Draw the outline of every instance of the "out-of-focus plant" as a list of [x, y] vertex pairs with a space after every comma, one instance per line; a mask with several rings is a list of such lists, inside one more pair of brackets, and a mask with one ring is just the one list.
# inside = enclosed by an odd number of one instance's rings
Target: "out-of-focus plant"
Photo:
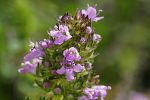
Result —
[[[94, 58], [98, 55], [94, 52], [98, 44], [101, 40], [101, 36], [95, 32], [95, 31], [92, 27], [92, 22], [97, 22], [97, 21], [102, 19], [104, 17], [97, 17], [97, 13], [96, 8], [95, 6], [87, 6], [89, 7], [85, 10], [78, 10], [74, 16], [72, 16], [67, 13], [66, 13], [62, 16], [59, 17], [58, 22], [48, 33], [48, 38], [41, 41], [35, 43], [31, 42], [30, 44], [31, 48], [28, 54], [24, 56], [24, 61], [22, 64], [22, 68], [18, 69], [18, 72], [23, 74], [27, 73], [31, 73], [35, 78], [35, 83], [49, 94], [48, 96], [42, 97], [41, 96], [42, 100], [48, 99], [59, 100], [73, 99], [88, 100], [95, 100], [99, 99], [103, 100], [107, 93], [107, 90], [109, 90], [112, 88], [109, 86], [99, 85], [99, 75], [96, 75], [92, 69], [92, 63], [94, 62]], [[99, 10], [98, 15], [100, 12]]]

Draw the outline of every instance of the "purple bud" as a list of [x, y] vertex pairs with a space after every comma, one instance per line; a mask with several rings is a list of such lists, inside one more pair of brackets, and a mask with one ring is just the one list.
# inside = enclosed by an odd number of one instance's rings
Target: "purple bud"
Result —
[[81, 43], [85, 43], [86, 41], [87, 40], [83, 37], [81, 37], [80, 41]]
[[47, 62], [44, 62], [45, 67], [49, 67], [50, 66], [49, 62], [45, 61]]
[[87, 32], [85, 33], [91, 34], [93, 30], [92, 29], [90, 26], [87, 26], [85, 31]]
[[82, 15], [82, 13], [80, 9], [76, 14], [75, 18], [78, 19], [80, 19]]
[[94, 42], [99, 43], [101, 40], [101, 36], [98, 34], [94, 34], [93, 37], [93, 41], [96, 41]]
[[70, 20], [70, 15], [69, 17], [68, 13], [66, 13], [62, 16], [61, 17], [60, 19], [62, 19], [60, 20], [64, 22], [68, 20], [69, 18]]
[[47, 88], [51, 87], [50, 86], [49, 82], [44, 82], [43, 84], [43, 88], [47, 89]]
[[62, 93], [61, 92], [61, 89], [58, 87], [54, 89], [54, 92], [58, 94]]

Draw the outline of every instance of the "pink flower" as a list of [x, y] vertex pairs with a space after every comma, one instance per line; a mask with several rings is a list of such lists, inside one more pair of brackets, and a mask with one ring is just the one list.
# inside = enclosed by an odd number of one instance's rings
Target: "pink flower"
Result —
[[89, 16], [87, 17], [93, 21], [97, 22], [99, 20], [103, 19], [105, 17], [97, 17], [96, 12], [97, 14], [96, 8], [95, 7], [91, 7], [89, 5], [87, 10], [82, 10], [81, 13], [86, 16]]
[[68, 40], [73, 37], [70, 35], [68, 26], [64, 25], [58, 25], [60, 26], [55, 26], [53, 31], [52, 29], [48, 34], [54, 38], [54, 44], [59, 45], [63, 43], [63, 42]]
[[70, 47], [72, 48], [67, 49], [63, 52], [64, 58], [69, 61], [78, 61], [82, 58], [81, 57], [78, 52], [76, 48], [74, 47]]
[[91, 88], [85, 88], [84, 93], [90, 100], [92, 99], [93, 100], [97, 100], [100, 96], [101, 100], [104, 100], [105, 95], [106, 97], [107, 91], [108, 90], [112, 89], [111, 88], [110, 86], [105, 86], [101, 85], [99, 86], [94, 86]]
[[23, 67], [19, 69], [18, 68], [18, 72], [22, 74], [29, 73], [35, 74], [36, 72], [36, 67], [39, 66], [37, 65], [41, 63], [41, 60], [36, 58], [35, 58], [31, 61], [33, 62], [25, 61], [22, 65]]
[[53, 42], [51, 40], [45, 39], [44, 40], [39, 42], [39, 45], [43, 48], [50, 48], [53, 44]]
[[36, 42], [35, 45], [32, 41], [30, 44], [31, 47], [32, 45], [32, 48], [31, 48], [29, 53], [25, 55], [24, 60], [25, 61], [30, 61], [34, 59], [34, 58], [38, 58], [43, 56], [44, 54], [43, 48], [39, 45], [40, 44]]
[[94, 42], [99, 43], [101, 40], [101, 36], [98, 34], [94, 34], [93, 37], [93, 41], [96, 41]]
[[70, 81], [74, 80], [74, 72], [78, 72], [76, 73], [83, 71], [84, 67], [79, 64], [74, 64], [69, 67], [65, 66], [66, 67], [62, 67], [56, 71], [57, 73], [61, 75], [62, 74], [66, 74], [66, 77], [68, 81]]
[[93, 30], [92, 29], [90, 26], [87, 26], [85, 31], [87, 32], [85, 33], [91, 34]]

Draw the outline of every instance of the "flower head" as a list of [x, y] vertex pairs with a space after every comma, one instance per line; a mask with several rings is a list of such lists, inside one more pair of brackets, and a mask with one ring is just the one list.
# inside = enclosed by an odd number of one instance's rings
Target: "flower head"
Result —
[[[92, 71], [92, 65], [95, 55], [94, 51], [101, 39], [100, 35], [96, 34], [94, 28], [92, 27], [92, 23], [93, 21], [97, 22], [99, 20], [103, 18], [104, 17], [98, 17], [97, 14], [96, 8], [91, 6], [87, 6], [89, 7], [85, 10], [78, 10], [75, 16], [72, 16], [67, 13], [59, 17], [57, 24], [55, 25], [53, 29], [48, 32], [49, 36], [47, 39], [43, 39], [43, 40], [35, 43], [31, 42], [30, 44], [31, 48], [29, 52], [24, 58], [23, 65], [22, 63], [22, 68], [18, 69], [19, 74], [20, 73], [30, 73], [35, 76], [37, 85], [45, 90], [48, 90], [48, 96], [52, 99], [56, 97], [56, 99], [59, 99], [58, 95], [62, 98], [64, 97], [73, 100], [77, 98], [78, 95], [79, 97], [80, 95], [79, 100], [96, 100], [101, 98], [101, 100], [106, 96], [108, 90], [112, 89], [108, 86], [101, 86], [103, 85], [97, 86], [93, 86], [89, 88], [92, 84], [99, 84], [99, 78], [97, 74], [96, 77], [94, 71]], [[81, 91], [82, 92], [86, 95], [82, 96], [81, 96]], [[72, 81], [74, 82], [69, 82]]]

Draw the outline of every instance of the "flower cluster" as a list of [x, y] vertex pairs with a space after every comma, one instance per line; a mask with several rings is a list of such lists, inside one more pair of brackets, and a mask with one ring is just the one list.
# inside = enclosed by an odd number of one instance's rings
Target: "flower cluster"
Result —
[[22, 63], [22, 67], [17, 71], [22, 74], [26, 73], [30, 73], [35, 75], [35, 81], [38, 86], [42, 88], [49, 93], [51, 93], [51, 97], [47, 97], [50, 98], [61, 98], [60, 100], [64, 99], [65, 100], [69, 98], [69, 99], [92, 100], [96, 100], [100, 98], [103, 100], [107, 93], [106, 91], [111, 89], [110, 86], [106, 86], [98, 85], [99, 83], [99, 77], [94, 73], [92, 69], [92, 65], [93, 61], [96, 56], [95, 52], [94, 52], [98, 44], [101, 40], [101, 36], [100, 35], [95, 33], [95, 31], [92, 27], [92, 22], [97, 22], [97, 21], [102, 19], [104, 17], [98, 17], [97, 14], [96, 7], [88, 6], [89, 7], [85, 10], [78, 10], [75, 15], [76, 16], [72, 16], [67, 13], [66, 13], [62, 16], [59, 17], [58, 22], [48, 33], [49, 38], [43, 40], [35, 43], [31, 42], [30, 44], [31, 48], [29, 52], [24, 58], [24, 62]]

